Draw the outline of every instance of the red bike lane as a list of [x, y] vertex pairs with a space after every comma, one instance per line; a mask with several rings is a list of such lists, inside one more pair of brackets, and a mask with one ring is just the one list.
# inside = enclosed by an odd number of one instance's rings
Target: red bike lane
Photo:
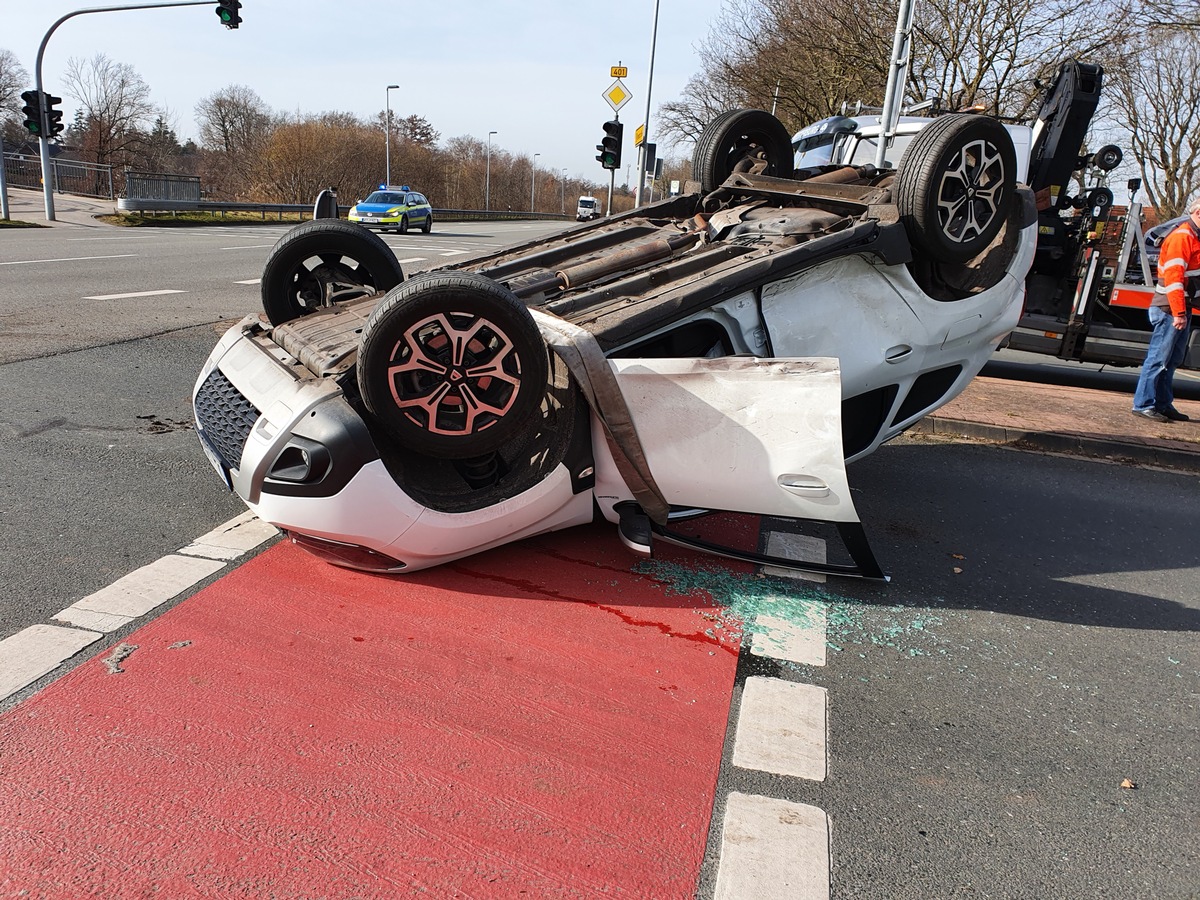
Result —
[[0, 887], [4, 896], [55, 897], [479, 897], [693, 897], [705, 848], [737, 660], [737, 633], [722, 633], [709, 597], [677, 594], [660, 577], [638, 573], [608, 528], [597, 526], [528, 541], [405, 578], [383, 578], [333, 568], [282, 542], [125, 638], [128, 655], [101, 654], [0, 717]]

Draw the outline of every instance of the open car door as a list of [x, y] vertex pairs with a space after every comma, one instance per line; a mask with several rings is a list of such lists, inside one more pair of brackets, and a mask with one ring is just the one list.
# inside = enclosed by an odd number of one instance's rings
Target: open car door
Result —
[[644, 523], [626, 523], [673, 543], [754, 563], [832, 574], [885, 579], [869, 547], [851, 497], [844, 465], [841, 432], [841, 388], [837, 360], [828, 358], [772, 359], [739, 356], [714, 358], [615, 359], [608, 362], [631, 420], [652, 485], [672, 510], [721, 510], [827, 522], [836, 526], [852, 558], [853, 566], [783, 559], [721, 547], [671, 531], [671, 514], [664, 523], [646, 515]]

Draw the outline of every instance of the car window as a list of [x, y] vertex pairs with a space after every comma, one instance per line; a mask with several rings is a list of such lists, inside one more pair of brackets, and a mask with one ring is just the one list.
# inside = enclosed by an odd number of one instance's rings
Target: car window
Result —
[[[875, 163], [878, 144], [876, 138], [862, 137], [854, 148], [851, 158], [846, 162], [850, 165], [859, 166]], [[897, 134], [893, 138], [883, 165], [888, 168], [894, 168], [897, 164], [914, 135], [910, 134]]]

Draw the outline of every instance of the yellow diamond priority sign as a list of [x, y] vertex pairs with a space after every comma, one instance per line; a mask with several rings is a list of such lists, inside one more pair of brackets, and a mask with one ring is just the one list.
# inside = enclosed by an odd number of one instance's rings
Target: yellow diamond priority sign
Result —
[[614, 112], [617, 112], [631, 99], [632, 95], [625, 87], [620, 79], [616, 79], [613, 83], [602, 95]]

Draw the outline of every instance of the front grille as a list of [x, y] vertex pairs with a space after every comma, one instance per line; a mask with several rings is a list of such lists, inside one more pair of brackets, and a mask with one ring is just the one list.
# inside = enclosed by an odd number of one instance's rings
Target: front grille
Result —
[[205, 437], [229, 469], [237, 470], [240, 466], [243, 447], [260, 413], [219, 370], [214, 369], [201, 386], [196, 395], [194, 405], [197, 422]]

